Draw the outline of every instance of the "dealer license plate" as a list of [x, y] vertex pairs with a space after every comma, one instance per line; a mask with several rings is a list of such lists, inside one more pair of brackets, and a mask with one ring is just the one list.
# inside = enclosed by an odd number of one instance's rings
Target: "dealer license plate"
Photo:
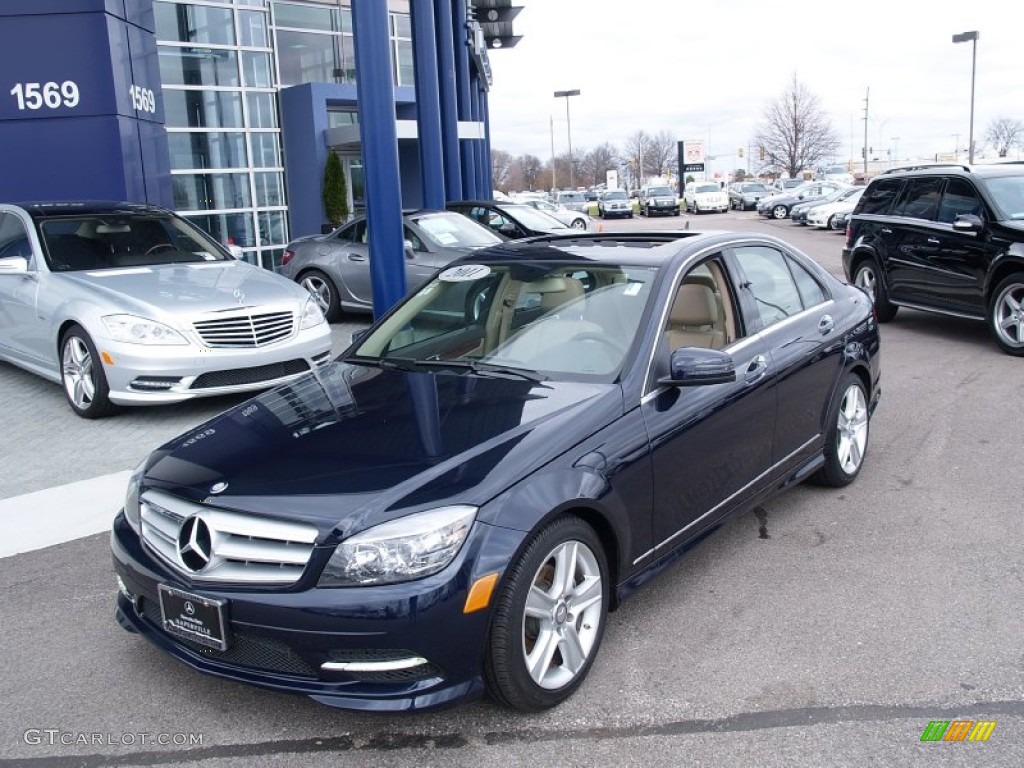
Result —
[[225, 618], [225, 609], [227, 601], [208, 598], [190, 593], [162, 584], [158, 587], [164, 629], [169, 633], [184, 639], [212, 648], [223, 651], [229, 646]]

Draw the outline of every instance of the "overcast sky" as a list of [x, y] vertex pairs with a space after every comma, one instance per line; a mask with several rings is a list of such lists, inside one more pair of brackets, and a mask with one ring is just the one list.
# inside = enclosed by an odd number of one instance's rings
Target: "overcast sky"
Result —
[[711, 169], [729, 171], [745, 165], [735, 157], [738, 147], [751, 144], [766, 106], [785, 90], [794, 73], [820, 100], [841, 142], [837, 160], [859, 159], [864, 135], [864, 97], [870, 86], [868, 145], [896, 152], [900, 158], [922, 158], [953, 151], [956, 141], [965, 154], [969, 129], [972, 43], [952, 44], [952, 34], [978, 29], [974, 140], [980, 149], [988, 124], [998, 116], [1024, 119], [1023, 5], [1017, 0], [970, 0], [963, 2], [909, 0], [805, 3], [740, 0], [516, 0], [523, 8], [514, 25], [523, 38], [515, 48], [490, 51], [494, 80], [489, 99], [493, 149], [550, 159], [553, 133], [555, 154], [567, 152], [566, 100], [552, 97], [555, 90], [579, 89], [582, 95], [570, 98], [573, 154], [607, 141], [619, 148], [635, 131], [669, 131], [676, 139], [703, 138], [716, 159]]

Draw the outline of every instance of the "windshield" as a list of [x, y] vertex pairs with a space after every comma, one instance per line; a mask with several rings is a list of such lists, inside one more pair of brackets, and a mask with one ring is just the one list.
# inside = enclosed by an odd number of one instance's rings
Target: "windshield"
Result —
[[510, 265], [478, 263], [449, 267], [402, 304], [382, 324], [358, 342], [347, 357], [354, 362], [364, 361], [416, 370], [442, 370], [565, 380], [612, 381], [621, 369], [639, 331], [657, 268], [601, 264], [523, 262]]
[[672, 189], [666, 186], [662, 186], [660, 187], [654, 187], [649, 189], [648, 194], [650, 196], [671, 196], [675, 194]]
[[410, 217], [412, 221], [417, 224], [423, 233], [433, 244], [443, 247], [460, 247], [469, 248], [490, 246], [504, 241], [487, 228], [460, 214], [437, 212]]
[[584, 193], [580, 192], [560, 192], [558, 195], [558, 201], [563, 203], [568, 202], [584, 202], [586, 201]]
[[764, 185], [755, 183], [749, 183], [742, 186], [742, 191], [751, 193], [762, 192], [767, 191]]
[[983, 183], [989, 192], [1001, 219], [1024, 220], [1024, 176], [1015, 175], [1011, 176], [985, 179]]
[[508, 213], [527, 227], [534, 230], [547, 231], [570, 229], [566, 225], [551, 216], [528, 205], [510, 205], [498, 207], [499, 209]]
[[707, 184], [702, 184], [695, 187], [695, 193], [703, 193], [720, 192], [720, 187], [716, 184], [711, 183]]
[[625, 191], [621, 190], [614, 190], [605, 193], [602, 198], [604, 200], [624, 200], [628, 199]]
[[216, 243], [201, 231], [180, 218], [153, 213], [138, 214], [112, 212], [108, 214], [80, 215], [40, 220], [39, 229], [48, 267], [55, 272], [98, 270], [192, 262], [230, 261], [232, 257], [224, 253]]

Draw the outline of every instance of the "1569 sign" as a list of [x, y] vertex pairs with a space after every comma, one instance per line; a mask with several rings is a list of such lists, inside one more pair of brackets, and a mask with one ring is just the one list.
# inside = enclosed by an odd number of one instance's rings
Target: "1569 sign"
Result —
[[56, 109], [61, 107], [74, 108], [80, 103], [80, 94], [78, 85], [73, 81], [68, 80], [61, 83], [53, 82], [40, 83], [36, 82], [16, 83], [9, 93], [15, 97], [18, 110]]

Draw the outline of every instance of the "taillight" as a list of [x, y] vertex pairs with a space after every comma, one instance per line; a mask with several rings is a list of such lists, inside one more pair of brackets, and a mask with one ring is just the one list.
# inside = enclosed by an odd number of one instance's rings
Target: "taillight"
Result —
[[281, 262], [281, 266], [287, 265], [291, 260], [294, 256], [294, 252], [289, 250], [285, 250], [282, 257]]
[[[852, 228], [851, 223], [848, 222], [845, 230], [845, 234], [847, 246], [849, 246], [851, 241], [852, 233]], [[287, 256], [287, 251], [286, 254]]]

